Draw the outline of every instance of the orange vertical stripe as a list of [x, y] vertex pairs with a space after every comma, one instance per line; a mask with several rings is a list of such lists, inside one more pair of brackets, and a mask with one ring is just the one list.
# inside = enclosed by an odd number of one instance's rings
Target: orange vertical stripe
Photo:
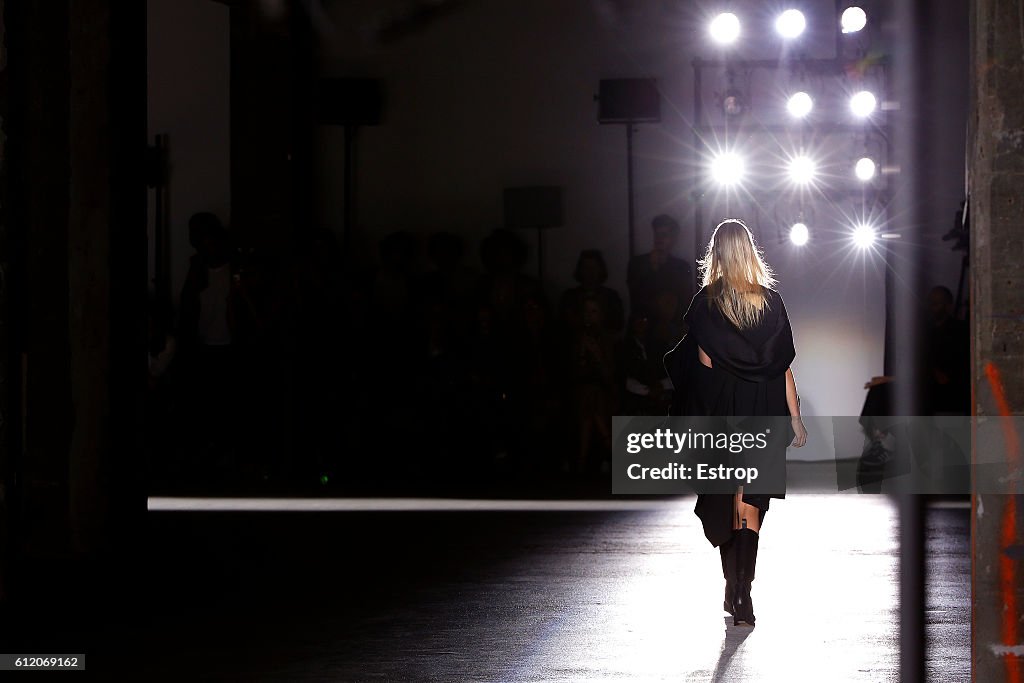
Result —
[[[1003, 602], [1002, 623], [1002, 641], [1005, 646], [1016, 646], [1018, 642], [1018, 613], [1016, 596], [1015, 561], [1006, 554], [1005, 549], [1014, 544], [1016, 540], [1016, 497], [1010, 494], [1003, 509], [1000, 540], [999, 573], [1000, 590]], [[1012, 416], [998, 369], [991, 361], [985, 365], [985, 373], [994, 397], [999, 415], [1004, 419]], [[1002, 419], [1007, 459], [1012, 469], [1020, 459], [1019, 437], [1011, 420]], [[1016, 654], [1008, 653], [1005, 657], [1007, 680], [1016, 683], [1021, 681], [1021, 666], [1020, 659]]]

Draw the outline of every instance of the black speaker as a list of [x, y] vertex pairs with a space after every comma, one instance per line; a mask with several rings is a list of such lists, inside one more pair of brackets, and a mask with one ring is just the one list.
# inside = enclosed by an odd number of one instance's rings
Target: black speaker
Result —
[[348, 78], [321, 79], [318, 86], [317, 99], [317, 120], [323, 124], [350, 125], [376, 125], [381, 123], [384, 103], [383, 89], [381, 81], [376, 79]]
[[562, 188], [557, 186], [508, 187], [504, 191], [504, 216], [506, 228], [515, 229], [551, 228], [561, 226], [563, 222]]
[[641, 122], [660, 122], [660, 96], [655, 79], [604, 79], [600, 81], [598, 121], [603, 124]]

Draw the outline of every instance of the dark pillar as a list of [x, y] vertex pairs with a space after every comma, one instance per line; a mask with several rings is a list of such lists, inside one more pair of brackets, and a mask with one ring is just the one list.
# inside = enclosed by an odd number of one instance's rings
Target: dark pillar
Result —
[[[146, 218], [145, 153], [145, 3], [112, 3], [107, 0], [56, 0], [45, 3], [8, 2], [4, 9], [8, 89], [3, 122], [7, 141], [3, 178], [3, 227], [7, 313], [2, 332], [8, 347], [3, 387], [7, 404], [18, 411], [7, 420], [2, 455], [8, 534], [4, 548], [6, 597], [14, 607], [13, 634], [23, 643], [47, 644], [47, 650], [96, 642], [104, 623], [123, 604], [141, 604], [138, 596], [125, 595], [142, 564], [140, 538], [145, 507], [140, 412], [145, 384]], [[68, 634], [65, 641], [53, 642], [53, 632]]]
[[[1024, 49], [1020, 34], [1023, 0], [974, 0], [971, 9], [971, 100], [968, 151], [971, 236], [971, 314], [974, 411], [979, 415], [1024, 414], [1024, 196]], [[1020, 680], [1024, 673], [1024, 661], [1018, 651], [1024, 638], [1021, 610], [1024, 604], [1024, 565], [1007, 552], [1008, 546], [1022, 543], [1021, 500], [1016, 496], [982, 494], [976, 490], [973, 496], [972, 533], [973, 537], [973, 674], [976, 681]], [[1020, 452], [1003, 454], [1011, 461], [1021, 458]]]
[[[926, 290], [921, 249], [929, 168], [933, 165], [932, 141], [926, 134], [929, 119], [935, 115], [935, 95], [925, 75], [932, 51], [938, 40], [933, 34], [929, 18], [932, 0], [903, 0], [893, 5], [893, 16], [900, 39], [893, 44], [893, 63], [890, 95], [900, 104], [894, 114], [892, 150], [901, 169], [888, 213], [892, 228], [903, 237], [884, 245], [887, 261], [886, 286], [887, 311], [886, 332], [886, 370], [906, 379], [895, 384], [895, 415], [921, 415], [917, 375], [911, 370], [919, 365], [921, 326], [922, 292]], [[899, 495], [900, 529], [900, 681], [917, 683], [926, 679], [925, 601], [926, 597], [924, 500], [912, 492]]]

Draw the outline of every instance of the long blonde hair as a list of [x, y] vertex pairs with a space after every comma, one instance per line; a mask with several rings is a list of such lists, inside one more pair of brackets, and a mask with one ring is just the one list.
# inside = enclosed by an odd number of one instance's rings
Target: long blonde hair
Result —
[[699, 261], [703, 284], [710, 298], [730, 321], [741, 329], [752, 327], [759, 321], [768, 303], [764, 288], [773, 288], [776, 282], [773, 271], [766, 262], [749, 229], [740, 219], [726, 219], [717, 225], [708, 246], [704, 258]]

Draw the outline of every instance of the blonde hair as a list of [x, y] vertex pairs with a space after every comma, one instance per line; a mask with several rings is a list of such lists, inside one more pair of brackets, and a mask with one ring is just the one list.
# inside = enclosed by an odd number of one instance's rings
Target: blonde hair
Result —
[[726, 219], [717, 225], [708, 246], [704, 258], [699, 261], [703, 285], [707, 290], [709, 298], [731, 322], [741, 329], [752, 327], [759, 321], [768, 303], [764, 288], [772, 288], [776, 282], [773, 271], [766, 262], [748, 227], [740, 219]]

